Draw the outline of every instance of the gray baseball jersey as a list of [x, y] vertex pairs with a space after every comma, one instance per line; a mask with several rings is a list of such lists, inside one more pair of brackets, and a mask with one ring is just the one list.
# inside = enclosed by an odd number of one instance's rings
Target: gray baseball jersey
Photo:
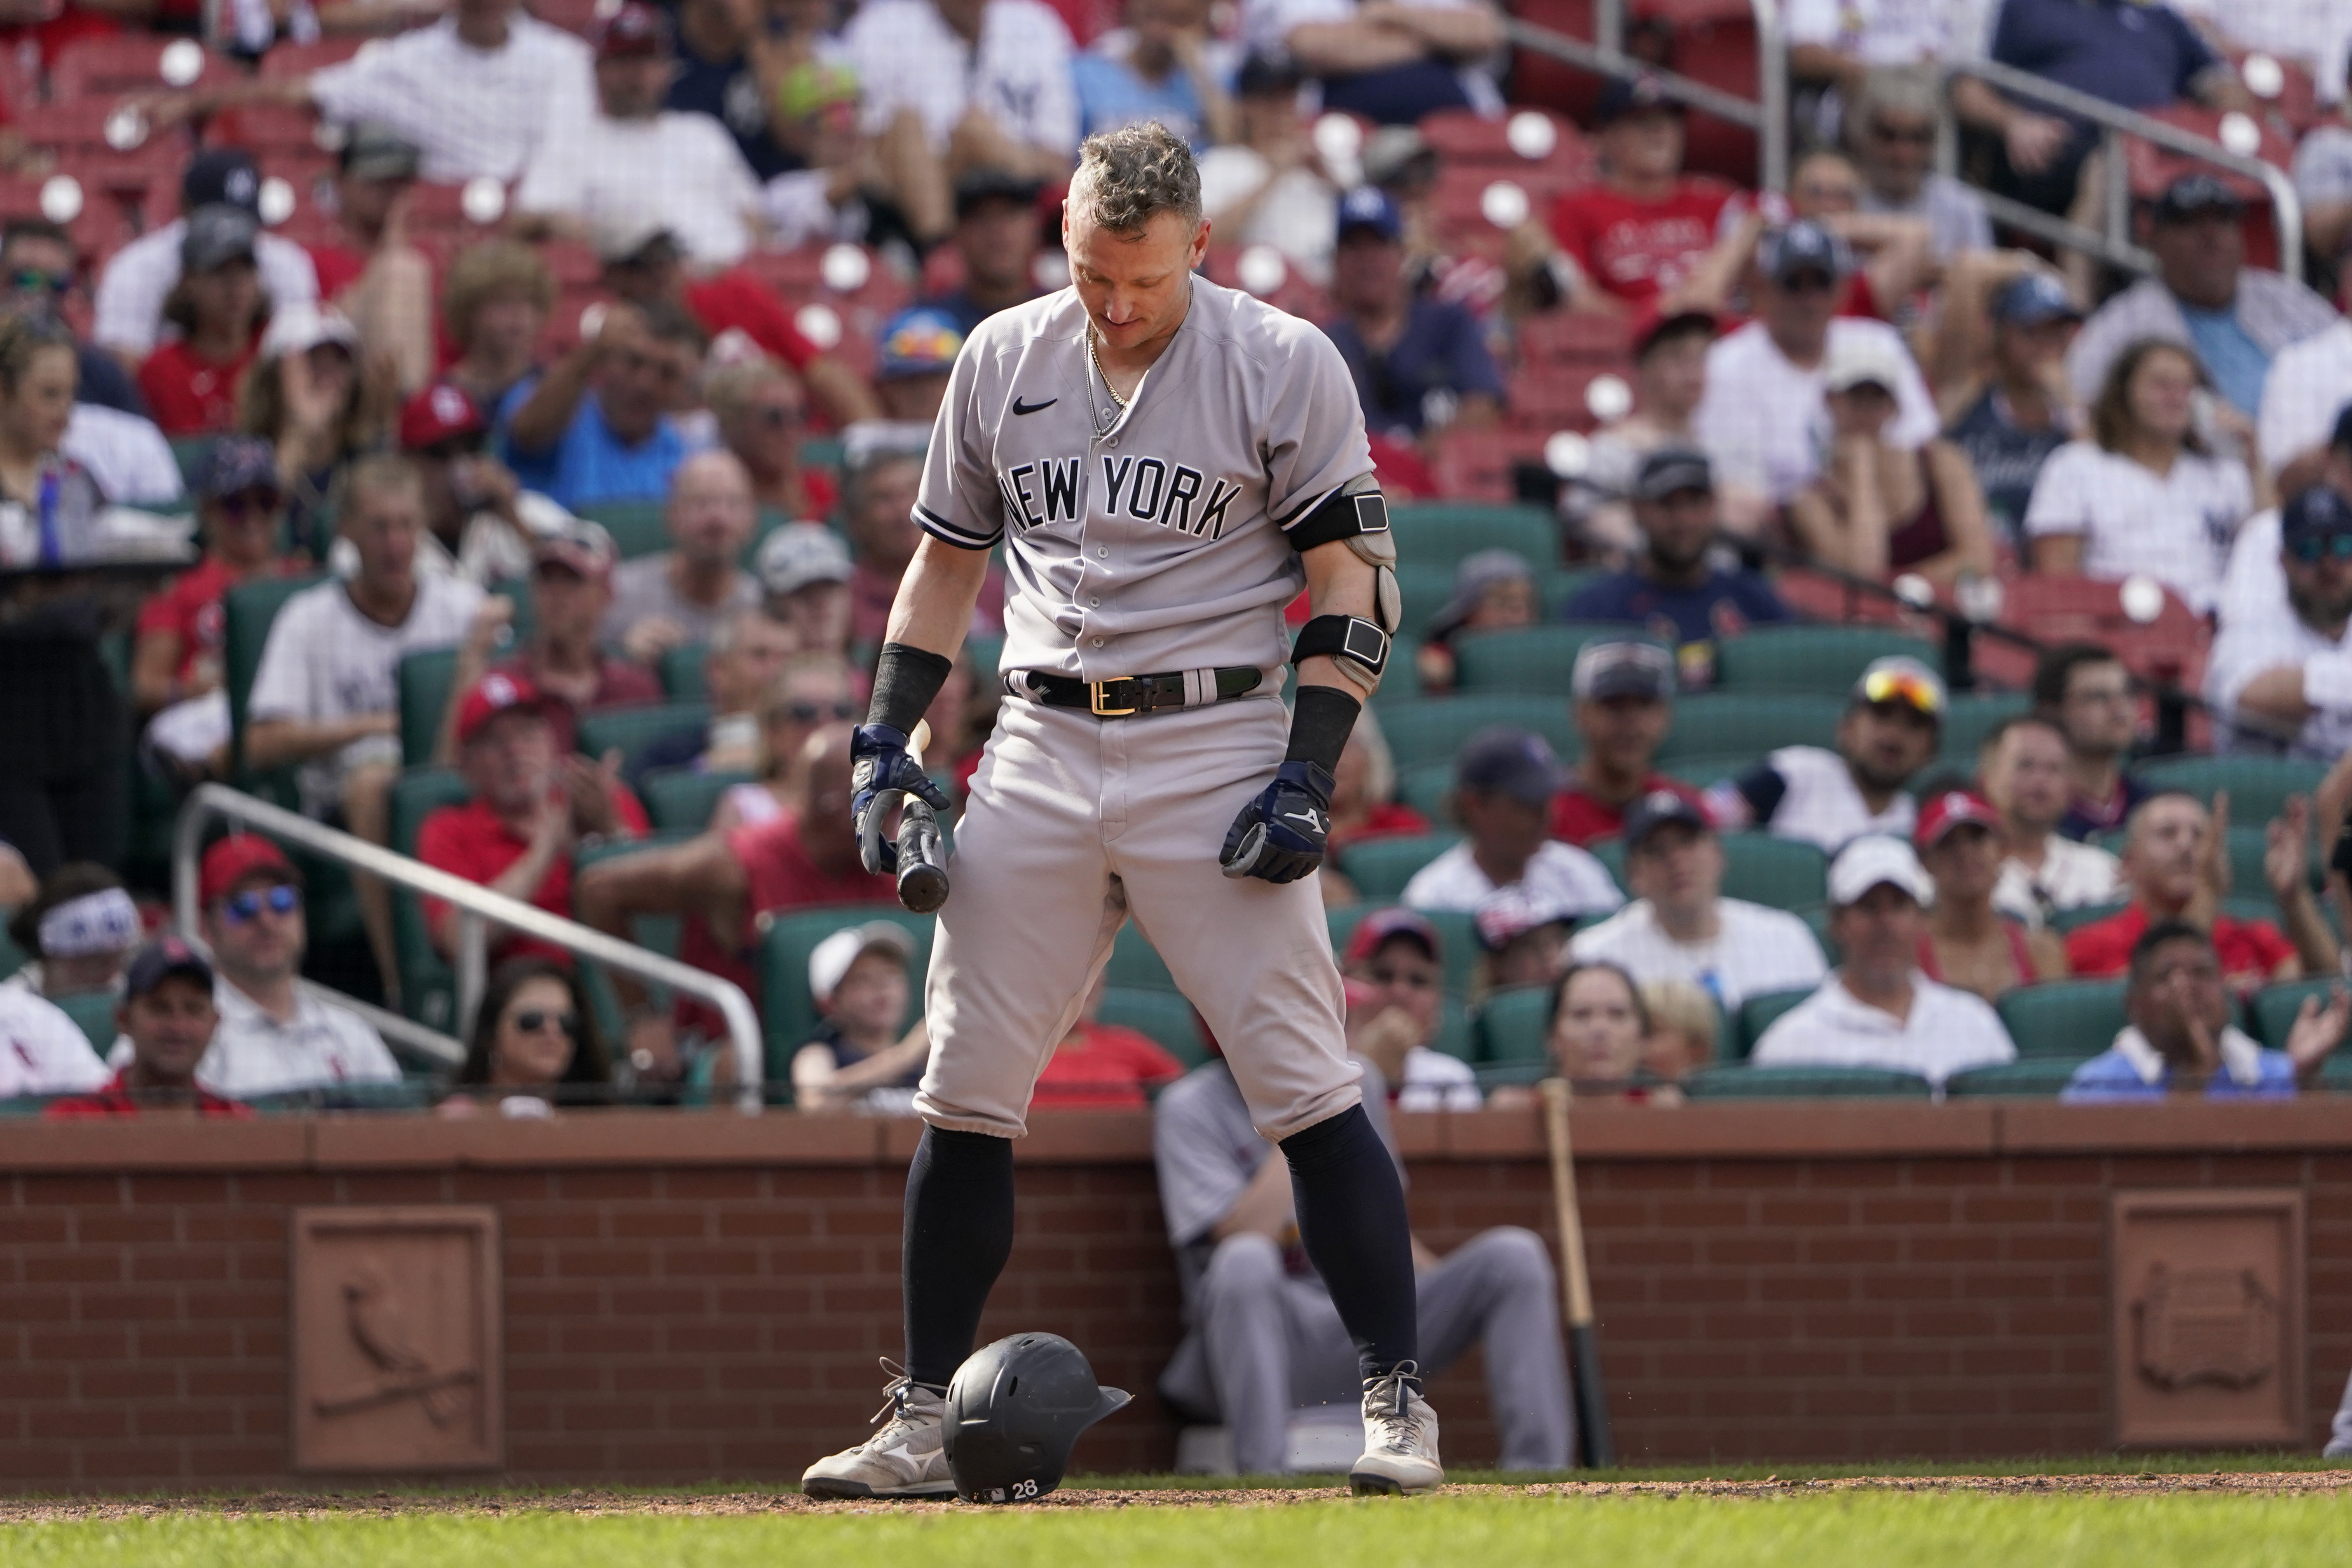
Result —
[[1344, 483], [1373, 469], [1351, 377], [1335, 346], [1316, 326], [1197, 277], [1186, 321], [1124, 410], [1110, 396], [1090, 362], [1086, 310], [1069, 288], [989, 318], [969, 338], [956, 362], [933, 434], [915, 517], [923, 529], [948, 544], [978, 550], [1005, 540], [1010, 570], [1003, 670], [1034, 669], [1090, 680], [1227, 666], [1279, 667], [1289, 656], [1282, 610], [1303, 587], [1303, 567], [1282, 532]]

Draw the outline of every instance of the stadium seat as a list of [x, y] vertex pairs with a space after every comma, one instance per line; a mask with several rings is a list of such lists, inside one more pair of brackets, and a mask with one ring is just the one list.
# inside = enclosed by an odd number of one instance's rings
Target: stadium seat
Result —
[[1895, 655], [1916, 657], [1931, 668], [1941, 670], [1941, 656], [1933, 644], [1890, 628], [1873, 626], [1793, 625], [1759, 626], [1721, 641], [1718, 678], [1720, 690], [1741, 692], [1808, 692], [1844, 699], [1864, 668], [1876, 658]]
[[1402, 602], [1401, 634], [1421, 639], [1452, 595], [1455, 579], [1455, 568], [1453, 563], [1419, 563], [1401, 561], [1396, 569]]
[[1530, 1062], [1548, 1063], [1552, 988], [1547, 985], [1528, 985], [1498, 992], [1488, 997], [1480, 1009], [1475, 1021], [1476, 1060], [1482, 1063]]
[[1448, 819], [1447, 805], [1454, 785], [1454, 763], [1449, 760], [1401, 767], [1398, 777], [1397, 800], [1425, 816], [1433, 823], [1444, 823]]
[[1501, 691], [1545, 695], [1564, 700], [1570, 698], [1574, 664], [1582, 648], [1591, 641], [1635, 637], [1651, 640], [1633, 627], [1604, 623], [1567, 623], [1474, 634], [1455, 641], [1456, 685], [1462, 692]]
[[772, 1086], [788, 1086], [791, 1057], [811, 1036], [819, 1019], [808, 984], [808, 959], [816, 945], [835, 931], [877, 921], [887, 921], [904, 927], [914, 939], [915, 950], [909, 960], [910, 985], [909, 1012], [901, 1026], [911, 1025], [922, 1007], [922, 978], [927, 971], [936, 922], [932, 916], [916, 916], [891, 903], [796, 910], [773, 916], [761, 940], [758, 973], [761, 995], [752, 998], [762, 1013], [767, 1048], [766, 1077]]
[[398, 672], [399, 716], [403, 762], [409, 768], [423, 767], [432, 763], [435, 745], [454, 688], [458, 654], [456, 648], [436, 648], [410, 653], [402, 658]]
[[706, 829], [722, 795], [736, 784], [752, 782], [752, 774], [741, 772], [705, 772], [690, 767], [656, 769], [640, 779], [637, 791], [655, 830], [698, 834]]
[[1401, 699], [1381, 705], [1379, 719], [1382, 733], [1401, 766], [1453, 758], [1467, 740], [1479, 731], [1497, 725], [1517, 728], [1541, 734], [1564, 762], [1580, 754], [1580, 746], [1565, 699], [1511, 692], [1488, 692]]
[[1460, 835], [1448, 832], [1408, 837], [1383, 838], [1360, 844], [1340, 852], [1339, 867], [1367, 900], [1376, 904], [1395, 902], [1412, 876], [1458, 841]]
[[688, 644], [666, 650], [660, 658], [659, 677], [665, 693], [670, 701], [702, 701], [708, 699], [706, 670], [709, 650], [704, 644]]
[[1559, 528], [1548, 512], [1533, 507], [1510, 505], [1475, 505], [1448, 502], [1400, 504], [1390, 510], [1401, 562], [1416, 565], [1441, 565], [1451, 571], [1464, 557], [1483, 550], [1501, 548], [1515, 551], [1536, 568], [1542, 569], [1559, 560]]
[[[395, 888], [392, 902], [396, 961], [400, 974], [403, 1012], [432, 1028], [455, 1032], [455, 972], [433, 947], [417, 896]], [[394, 783], [389, 801], [390, 847], [400, 854], [415, 857], [423, 821], [443, 805], [462, 804], [471, 796], [465, 780], [452, 769], [419, 766], [407, 769]]]
[[1681, 1081], [1684, 1093], [1692, 1100], [1846, 1098], [1895, 1098], [1926, 1100], [1932, 1097], [1932, 1089], [1926, 1079], [1902, 1072], [1856, 1068], [1789, 1066], [1760, 1067], [1740, 1064], [1703, 1068]]
[[1459, 996], [1448, 994], [1443, 1001], [1438, 1029], [1429, 1045], [1431, 1048], [1465, 1062], [1474, 1062], [1476, 1057], [1472, 1015]]
[[1793, 989], [1758, 994], [1745, 999], [1738, 1012], [1736, 1028], [1726, 1032], [1726, 1058], [1744, 1061], [1751, 1055], [1756, 1044], [1774, 1022], [1813, 994], [1812, 989]]
[[2325, 1005], [2332, 990], [2342, 982], [2337, 976], [2272, 984], [2257, 992], [2246, 1004], [2251, 1032], [2264, 1047], [2284, 1051], [2295, 1017], [2305, 998], [2316, 996]]
[[243, 760], [247, 705], [265, 647], [268, 630], [278, 611], [290, 596], [325, 579], [321, 576], [256, 579], [238, 584], [225, 595], [224, 663], [234, 731], [232, 775], [241, 783], [252, 783]]
[[1190, 1069], [1210, 1059], [1207, 1038], [1190, 1003], [1178, 993], [1164, 990], [1106, 987], [1098, 1015], [1099, 1022], [1135, 1030], [1148, 1036]]
[[1155, 990], [1172, 994], [1178, 991], [1175, 981], [1155, 948], [1131, 921], [1118, 931], [1103, 976], [1108, 986], [1118, 990]]
[[2029, 1058], [1956, 1074], [1946, 1082], [1946, 1096], [1954, 1099], [1986, 1098], [2053, 1098], [2064, 1088], [2080, 1063], [2073, 1058]]
[[2050, 917], [2049, 925], [2053, 931], [2063, 936], [2081, 927], [2105, 920], [2121, 912], [2127, 907], [2123, 901], [2056, 911]]
[[605, 528], [612, 537], [620, 557], [625, 560], [659, 552], [669, 547], [664, 515], [664, 502], [658, 500], [607, 500], [587, 503], [578, 509], [579, 515]]
[[2107, 1049], [2126, 1022], [2123, 999], [2125, 981], [2118, 979], [2082, 979], [2048, 982], [2014, 990], [2000, 997], [1995, 1006], [2021, 1058], [2083, 1060]]
[[[1794, 910], [1821, 903], [1825, 897], [1826, 857], [1814, 846], [1759, 832], [1735, 832], [1720, 836], [1726, 861], [1721, 895], [1782, 910]], [[1591, 847], [1631, 897], [1624, 868], [1625, 845], [1612, 838]]]
[[80, 1030], [101, 1058], [109, 1052], [118, 1034], [115, 1018], [118, 997], [110, 990], [77, 994], [52, 999]]
[[1663, 769], [1669, 776], [1695, 788], [1704, 790], [1717, 784], [1738, 778], [1757, 767], [1761, 760], [1759, 754], [1733, 754], [1729, 755], [1699, 755], [1676, 758]]
[[577, 727], [577, 751], [593, 758], [601, 758], [606, 751], [616, 748], [624, 753], [625, 766], [648, 743], [673, 731], [707, 725], [711, 715], [709, 702], [696, 701], [623, 707], [583, 715]]
[[1843, 696], [1766, 692], [1762, 694], [1716, 691], [1683, 698], [1676, 703], [1674, 725], [1657, 756], [1662, 772], [1675, 773], [1674, 761], [1684, 756], [1746, 755], [1753, 763], [1778, 747], [1798, 744], [1832, 746], [1836, 727], [1847, 703]]
[[2147, 762], [2133, 771], [2139, 779], [2151, 786], [2187, 791], [2210, 805], [2217, 791], [2228, 791], [2232, 826], [2259, 827], [2279, 814], [2289, 795], [2313, 793], [2327, 772], [2324, 763], [2285, 758], [2256, 756], [2182, 756]]
[[1943, 763], [1974, 773], [1979, 749], [1990, 731], [2007, 719], [2031, 710], [2032, 699], [2024, 692], [1969, 692], [1954, 694], [1942, 721], [1938, 753]]

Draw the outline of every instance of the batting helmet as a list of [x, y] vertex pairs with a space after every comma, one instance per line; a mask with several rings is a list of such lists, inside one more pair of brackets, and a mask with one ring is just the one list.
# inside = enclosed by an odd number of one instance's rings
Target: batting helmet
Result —
[[1086, 1356], [1062, 1336], [1041, 1332], [1016, 1334], [982, 1348], [959, 1367], [948, 1389], [943, 1436], [945, 1451], [959, 1495], [967, 1501], [1001, 1503], [1034, 1500], [1059, 1487], [1074, 1442], [1087, 1427], [1129, 1403], [1129, 1394], [1098, 1385]]

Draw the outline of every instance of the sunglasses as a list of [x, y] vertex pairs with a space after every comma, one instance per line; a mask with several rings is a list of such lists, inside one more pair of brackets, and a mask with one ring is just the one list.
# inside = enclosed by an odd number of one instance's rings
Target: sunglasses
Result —
[[2305, 565], [2314, 565], [2329, 559], [2341, 563], [2352, 561], [2352, 532], [2301, 538], [2291, 548], [2296, 560]]
[[223, 912], [231, 924], [243, 925], [257, 918], [264, 909], [278, 916], [289, 916], [301, 909], [302, 900], [300, 891], [290, 884], [279, 883], [264, 889], [247, 889], [231, 896], [223, 903]]
[[569, 1038], [578, 1039], [579, 1018], [572, 1013], [551, 1013], [539, 1009], [528, 1009], [514, 1015], [511, 1020], [512, 1026], [527, 1035], [542, 1033], [551, 1026]]
[[1870, 675], [1864, 684], [1863, 694], [1865, 701], [1874, 706], [1885, 703], [1898, 703], [1906, 705], [1922, 714], [1932, 716], [1939, 712], [1942, 700], [1934, 689], [1917, 676], [1898, 672], [1880, 672]]
[[807, 701], [798, 701], [783, 705], [773, 711], [772, 716], [785, 717], [799, 724], [814, 724], [828, 717], [838, 721], [858, 718], [860, 710], [847, 700], [837, 700], [829, 705]]

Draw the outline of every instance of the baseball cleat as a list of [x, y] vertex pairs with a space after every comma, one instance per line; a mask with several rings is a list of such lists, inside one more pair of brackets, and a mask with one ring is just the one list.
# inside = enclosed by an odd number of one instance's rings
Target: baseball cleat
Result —
[[1365, 1380], [1362, 1409], [1366, 1447], [1349, 1471], [1350, 1491], [1356, 1495], [1409, 1495], [1433, 1491], [1444, 1479], [1438, 1454], [1438, 1421], [1435, 1414], [1409, 1380], [1416, 1374], [1415, 1363], [1402, 1363], [1385, 1376]]
[[802, 1489], [808, 1497], [833, 1500], [952, 1497], [957, 1489], [943, 1448], [944, 1396], [940, 1391], [913, 1383], [899, 1367], [886, 1358], [881, 1365], [895, 1377], [887, 1389], [887, 1402], [872, 1418], [884, 1423], [862, 1444], [818, 1461], [804, 1471]]

